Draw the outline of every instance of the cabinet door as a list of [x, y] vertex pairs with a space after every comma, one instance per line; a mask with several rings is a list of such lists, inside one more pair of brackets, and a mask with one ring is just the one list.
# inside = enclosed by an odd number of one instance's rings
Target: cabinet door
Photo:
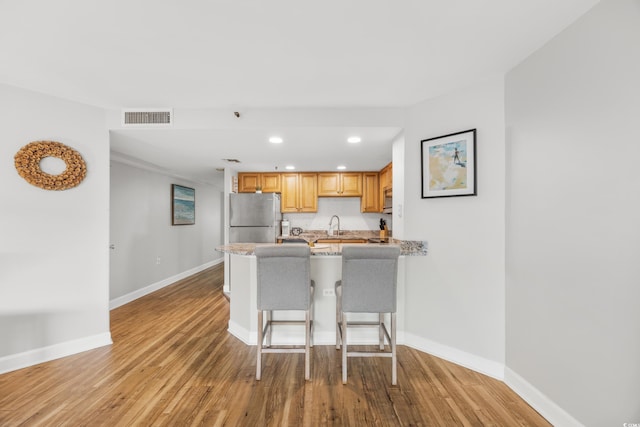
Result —
[[358, 172], [350, 172], [348, 173], [318, 173], [318, 196], [323, 197], [337, 197], [341, 196], [352, 197], [360, 197], [362, 194], [362, 174]]
[[298, 201], [299, 197], [298, 186], [298, 173], [283, 173], [281, 176], [281, 212], [286, 213], [291, 213], [298, 212]]
[[341, 173], [341, 185], [340, 194], [341, 196], [358, 197], [362, 196], [362, 180], [363, 178], [362, 173], [355, 172], [351, 173]]
[[256, 173], [238, 173], [238, 193], [244, 193], [249, 192], [253, 193], [256, 191], [256, 187], [260, 185], [260, 174]]
[[262, 191], [266, 193], [274, 193], [281, 192], [280, 173], [262, 173], [260, 177], [261, 179]]
[[361, 202], [361, 212], [366, 213], [374, 213], [381, 212], [381, 205], [379, 199], [380, 192], [379, 185], [379, 175], [376, 171], [371, 173], [363, 173], [363, 188]]
[[392, 186], [392, 163], [390, 163], [384, 167], [380, 172], [380, 185], [381, 189], [391, 188]]
[[379, 199], [380, 213], [383, 209], [384, 199], [384, 189], [392, 189], [392, 163], [387, 164], [380, 172], [379, 181], [379, 189], [380, 187], [379, 195]]
[[318, 176], [314, 173], [299, 173], [299, 212], [318, 212]]
[[392, 163], [389, 163], [387, 166], [387, 179], [386, 183], [385, 188], [392, 188], [393, 179], [392, 168]]
[[318, 189], [318, 196], [326, 196], [330, 197], [335, 196], [340, 196], [340, 173], [317, 173]]

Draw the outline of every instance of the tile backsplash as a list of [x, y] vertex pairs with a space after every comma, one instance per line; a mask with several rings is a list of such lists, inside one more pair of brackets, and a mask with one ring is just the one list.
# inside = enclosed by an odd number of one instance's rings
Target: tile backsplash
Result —
[[[328, 230], [330, 220], [333, 215], [338, 215], [340, 219], [340, 226], [342, 230], [379, 230], [379, 226], [380, 218], [384, 218], [387, 223], [388, 228], [392, 230], [391, 215], [379, 213], [360, 213], [360, 198], [354, 197], [322, 197], [318, 199], [318, 213], [283, 214], [283, 218], [289, 220], [292, 227], [299, 227], [305, 230]], [[334, 227], [336, 223], [334, 219]]]

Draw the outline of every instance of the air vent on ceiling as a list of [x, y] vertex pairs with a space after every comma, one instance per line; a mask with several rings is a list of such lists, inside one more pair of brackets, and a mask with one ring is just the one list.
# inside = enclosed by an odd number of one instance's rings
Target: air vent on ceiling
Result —
[[130, 109], [122, 110], [122, 126], [136, 126], [140, 125], [147, 126], [165, 126], [172, 125], [173, 115], [172, 109], [162, 108], [163, 109]]

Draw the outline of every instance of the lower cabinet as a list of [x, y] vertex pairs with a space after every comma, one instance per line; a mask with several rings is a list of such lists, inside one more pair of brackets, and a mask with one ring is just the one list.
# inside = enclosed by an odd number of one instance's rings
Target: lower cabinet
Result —
[[318, 244], [324, 243], [328, 244], [347, 243], [368, 243], [368, 239], [319, 239], [314, 243], [320, 243]]

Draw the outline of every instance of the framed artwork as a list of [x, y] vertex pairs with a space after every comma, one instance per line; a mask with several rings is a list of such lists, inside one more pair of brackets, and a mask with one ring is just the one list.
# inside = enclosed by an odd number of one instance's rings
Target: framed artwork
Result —
[[476, 163], [476, 129], [465, 131], [428, 139], [421, 141], [422, 198], [450, 197], [455, 196], [477, 196]]
[[190, 225], [195, 224], [195, 189], [175, 184], [172, 184], [172, 225]]

